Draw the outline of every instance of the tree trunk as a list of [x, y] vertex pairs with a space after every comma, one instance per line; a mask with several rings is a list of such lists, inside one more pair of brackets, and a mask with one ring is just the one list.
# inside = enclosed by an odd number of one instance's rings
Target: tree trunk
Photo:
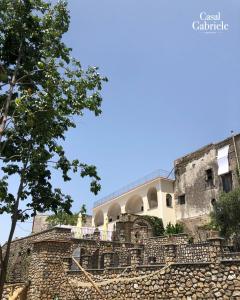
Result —
[[10, 252], [11, 244], [15, 230], [18, 218], [18, 212], [19, 204], [22, 192], [23, 191], [24, 175], [27, 163], [25, 163], [23, 167], [19, 186], [17, 194], [16, 202], [15, 202], [12, 215], [12, 219], [11, 228], [10, 230], [5, 252], [4, 255], [5, 256], [1, 255], [2, 261], [1, 260], [0, 280], [0, 300], [2, 300], [4, 285], [6, 281], [7, 274], [7, 270], [9, 261]]
[[17, 219], [17, 215], [13, 216], [12, 215], [12, 220], [11, 229], [9, 235], [9, 237], [7, 243], [6, 250], [5, 254], [1, 263], [0, 280], [0, 299], [2, 299], [3, 293], [4, 285], [6, 281], [7, 273], [8, 262], [9, 262], [10, 249], [13, 236], [16, 227]]

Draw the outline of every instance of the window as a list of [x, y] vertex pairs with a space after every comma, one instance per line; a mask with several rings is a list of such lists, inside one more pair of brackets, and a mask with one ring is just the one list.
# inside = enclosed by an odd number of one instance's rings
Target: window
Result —
[[205, 175], [206, 187], [212, 188], [214, 185], [214, 176], [213, 171], [212, 169], [208, 169], [205, 171]]
[[185, 194], [182, 195], [178, 197], [178, 202], [180, 205], [184, 205], [185, 203]]
[[227, 193], [231, 191], [232, 189], [232, 173], [230, 172], [221, 176], [222, 181], [223, 191]]
[[149, 207], [149, 209], [153, 209], [158, 207], [158, 202], [157, 189], [154, 187], [152, 187], [148, 190], [147, 195]]
[[168, 207], [172, 207], [172, 196], [169, 194], [167, 194], [166, 197], [166, 206]]
[[212, 206], [215, 206], [216, 203], [216, 199], [213, 198], [212, 200], [211, 198], [211, 202]]

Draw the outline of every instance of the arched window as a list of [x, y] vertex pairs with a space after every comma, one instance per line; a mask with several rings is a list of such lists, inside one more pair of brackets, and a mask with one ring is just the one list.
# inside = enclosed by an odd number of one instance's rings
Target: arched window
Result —
[[151, 187], [148, 191], [147, 195], [149, 206], [150, 209], [157, 208], [158, 206], [158, 202], [157, 189], [155, 187]]
[[127, 201], [125, 209], [127, 213], [133, 213], [131, 214], [142, 212], [144, 209], [143, 205], [143, 201], [141, 197], [137, 195], [136, 195], [132, 197]]
[[172, 195], [168, 194], [166, 196], [166, 206], [171, 208], [172, 206]]
[[100, 226], [104, 224], [104, 216], [102, 210], [101, 210], [97, 211], [97, 212], [94, 218], [94, 222], [96, 227]]
[[115, 204], [112, 204], [109, 208], [107, 216], [108, 215], [109, 222], [116, 221], [118, 219], [119, 219], [121, 212], [121, 208], [119, 204], [117, 203], [113, 203]]

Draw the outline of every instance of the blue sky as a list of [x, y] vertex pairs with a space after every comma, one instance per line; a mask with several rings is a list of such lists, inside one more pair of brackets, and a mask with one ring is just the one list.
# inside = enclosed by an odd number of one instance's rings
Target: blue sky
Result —
[[[64, 41], [73, 48], [73, 56], [79, 59], [84, 67], [95, 65], [100, 67], [100, 73], [107, 76], [110, 80], [103, 88], [103, 115], [97, 118], [87, 112], [83, 119], [77, 119], [78, 128], [67, 133], [66, 149], [70, 158], [79, 158], [84, 162], [96, 164], [102, 180], [102, 190], [96, 197], [89, 192], [89, 180], [81, 180], [77, 175], [70, 183], [64, 184], [55, 176], [55, 185], [60, 185], [64, 191], [71, 194], [75, 201], [72, 210], [77, 211], [83, 203], [86, 203], [90, 213], [94, 201], [140, 177], [158, 168], [171, 170], [175, 159], [206, 144], [223, 139], [229, 135], [231, 130], [239, 132], [240, 92], [240, 0], [197, 0], [140, 0], [69, 0], [69, 7], [71, 14], [71, 25]], [[213, 34], [198, 33], [192, 29], [192, 22], [198, 19], [201, 11], [212, 14], [220, 12], [222, 20], [229, 25], [229, 31]], [[0, 216], [1, 241], [6, 240], [9, 221], [6, 216]], [[16, 237], [28, 234], [31, 229], [31, 222], [24, 224], [19, 224], [16, 231]]]

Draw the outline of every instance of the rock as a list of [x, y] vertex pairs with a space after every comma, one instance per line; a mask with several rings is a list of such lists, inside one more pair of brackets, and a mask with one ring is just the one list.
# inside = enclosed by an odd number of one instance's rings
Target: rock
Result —
[[135, 283], [134, 285], [134, 289], [138, 289], [138, 284]]
[[240, 296], [240, 291], [237, 290], [233, 292], [232, 296], [235, 297]]
[[236, 278], [236, 275], [234, 274], [230, 275], [226, 278], [229, 280], [232, 280]]
[[214, 295], [218, 298], [222, 296], [223, 295], [219, 292], [215, 292]]

